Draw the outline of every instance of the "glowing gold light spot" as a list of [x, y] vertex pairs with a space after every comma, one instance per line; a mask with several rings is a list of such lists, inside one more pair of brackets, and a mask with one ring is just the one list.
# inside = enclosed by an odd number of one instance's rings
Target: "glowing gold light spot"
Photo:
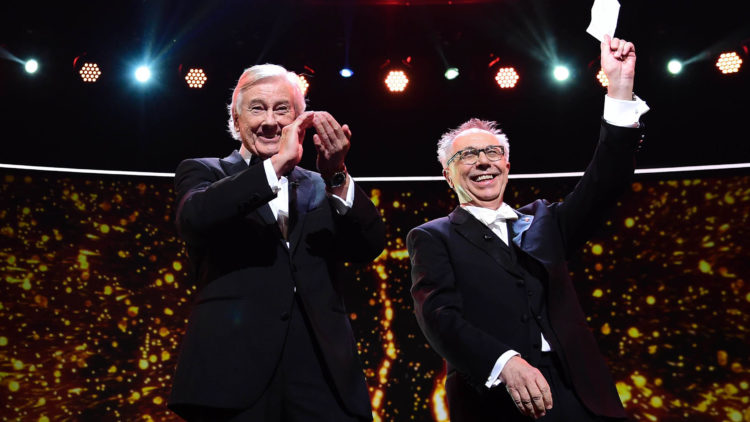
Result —
[[110, 229], [109, 225], [105, 224], [103, 224], [99, 226], [99, 230], [104, 234], [109, 233]]
[[662, 398], [657, 396], [655, 396], [651, 398], [650, 402], [651, 406], [656, 407], [661, 407], [663, 403]]
[[600, 289], [598, 288], [594, 290], [592, 294], [593, 297], [599, 298], [603, 296], [603, 291]]
[[704, 260], [700, 260], [699, 263], [699, 270], [704, 273], [709, 273], [709, 275], [712, 271], [711, 266], [711, 264]]
[[147, 369], [149, 365], [149, 362], [145, 359], [140, 359], [139, 362], [139, 368], [143, 370]]
[[165, 308], [164, 310], [164, 314], [167, 315], [172, 315], [175, 313], [169, 308]]
[[727, 364], [728, 360], [728, 354], [726, 351], [722, 350], [718, 350], [717, 353], [717, 362], [720, 366], [724, 366]]
[[628, 335], [633, 338], [637, 338], [641, 336], [641, 334], [638, 329], [639, 328], [633, 327], [632, 327], [628, 329]]
[[174, 270], [179, 271], [182, 269], [182, 263], [178, 261], [174, 261], [172, 266]]
[[7, 337], [3, 336], [0, 336], [0, 346], [6, 346], [8, 344], [8, 340]]
[[115, 373], [117, 370], [116, 366], [114, 365], [112, 365], [108, 370], [107, 372], [111, 374]]
[[604, 323], [601, 328], [601, 333], [605, 335], [609, 335], [611, 333], [611, 329], [609, 324], [608, 323]]
[[25, 206], [22, 210], [22, 212], [25, 216], [26, 215], [30, 214], [30, 208], [26, 207]]
[[106, 295], [111, 295], [113, 291], [112, 287], [108, 285], [104, 287], [103, 293]]
[[655, 354], [657, 352], [658, 348], [658, 346], [656, 345], [650, 345], [649, 344], [648, 349], [649, 354]]
[[24, 365], [22, 361], [14, 359], [12, 361], [12, 365], [15, 370], [19, 370], [23, 369]]
[[401, 204], [400, 203], [399, 201], [394, 201], [393, 203], [393, 207], [395, 208], [399, 208]]
[[171, 284], [173, 281], [174, 283], [174, 275], [170, 273], [168, 273], [164, 275], [164, 279], [166, 283]]
[[161, 353], [161, 359], [162, 361], [166, 361], [170, 359], [171, 356], [169, 352], [165, 350], [164, 349]]
[[731, 409], [728, 414], [729, 419], [733, 422], [741, 422], [743, 421], [743, 417], [741, 413], [735, 409]]
[[592, 253], [595, 255], [601, 255], [603, 251], [603, 249], [602, 245], [598, 244], [594, 244], [591, 249]]
[[8, 383], [8, 388], [11, 392], [15, 392], [19, 390], [20, 389], [20, 385], [17, 381], [13, 380]]
[[620, 399], [623, 404], [631, 400], [632, 397], [631, 392], [631, 387], [623, 382], [617, 382], [616, 384], [616, 388]]
[[635, 224], [635, 220], [632, 218], [629, 217], [625, 219], [625, 226], [628, 228], [632, 228]]
[[152, 399], [152, 402], [157, 405], [161, 405], [163, 402], [163, 398], [159, 396], [157, 396]]
[[43, 415], [38, 418], [38, 422], [48, 422], [50, 421], [48, 417], [44, 415]]
[[379, 206], [379, 203], [381, 192], [379, 189], [372, 189], [370, 194], [371, 194], [370, 200], [376, 207]]
[[160, 327], [159, 332], [158, 332], [161, 337], [164, 337], [168, 335], [169, 334], [169, 330], [165, 327]]
[[650, 305], [652, 305], [656, 303], [656, 298], [655, 300], [654, 296], [648, 296], [646, 299], [646, 303]]
[[646, 378], [643, 376], [639, 374], [635, 374], [631, 376], [631, 377], [636, 387], [643, 388], [646, 384]]

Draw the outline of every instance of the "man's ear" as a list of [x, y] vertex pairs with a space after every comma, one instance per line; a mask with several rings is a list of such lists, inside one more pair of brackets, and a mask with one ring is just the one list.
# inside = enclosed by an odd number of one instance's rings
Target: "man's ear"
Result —
[[448, 168], [444, 168], [442, 173], [446, 181], [452, 189], [454, 188], [450, 175], [449, 170]]

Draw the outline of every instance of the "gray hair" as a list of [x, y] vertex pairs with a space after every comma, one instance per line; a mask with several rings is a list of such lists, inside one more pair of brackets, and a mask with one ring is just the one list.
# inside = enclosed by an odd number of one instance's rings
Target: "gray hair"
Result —
[[232, 95], [232, 101], [227, 107], [229, 112], [228, 129], [234, 139], [241, 140], [240, 134], [236, 129], [234, 123], [234, 113], [240, 114], [241, 97], [243, 92], [254, 85], [265, 79], [272, 78], [284, 78], [290, 85], [292, 89], [294, 111], [296, 115], [303, 113], [306, 107], [304, 95], [300, 87], [300, 79], [296, 74], [287, 70], [281, 66], [273, 64], [262, 64], [253, 66], [244, 70], [237, 83]]
[[496, 137], [505, 150], [505, 157], [509, 162], [509, 144], [507, 136], [497, 126], [497, 122], [481, 120], [476, 118], [472, 118], [465, 122], [458, 127], [443, 134], [437, 144], [437, 158], [444, 169], [446, 166], [446, 162], [449, 157], [447, 155], [455, 139], [464, 132], [471, 130], [478, 130], [488, 132]]

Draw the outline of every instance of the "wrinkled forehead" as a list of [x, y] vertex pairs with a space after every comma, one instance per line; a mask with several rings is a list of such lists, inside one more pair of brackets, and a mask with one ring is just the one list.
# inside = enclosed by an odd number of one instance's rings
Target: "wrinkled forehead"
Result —
[[250, 83], [239, 84], [238, 88], [239, 100], [243, 102], [252, 101], [275, 102], [286, 102], [293, 103], [293, 88], [290, 81], [282, 76], [274, 76], [263, 78]]
[[472, 147], [481, 148], [490, 145], [502, 145], [494, 134], [484, 130], [476, 128], [471, 128], [460, 133], [454, 140], [452, 146], [452, 153], [453, 153], [467, 147]]

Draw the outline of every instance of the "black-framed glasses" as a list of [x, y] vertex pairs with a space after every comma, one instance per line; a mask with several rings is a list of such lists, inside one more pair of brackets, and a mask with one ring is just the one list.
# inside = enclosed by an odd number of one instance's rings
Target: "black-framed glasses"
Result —
[[502, 159], [505, 154], [505, 150], [503, 146], [499, 145], [494, 145], [481, 148], [468, 147], [458, 151], [446, 162], [446, 167], [450, 165], [452, 161], [457, 159], [460, 164], [473, 165], [478, 161], [480, 152], [484, 152], [489, 161], [497, 161]]

